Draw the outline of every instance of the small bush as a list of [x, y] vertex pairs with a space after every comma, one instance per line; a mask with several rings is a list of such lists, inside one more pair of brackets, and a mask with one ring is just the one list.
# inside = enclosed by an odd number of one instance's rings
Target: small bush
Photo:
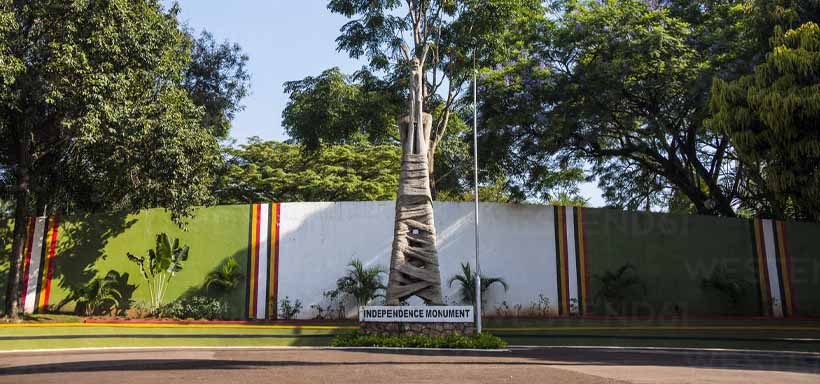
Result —
[[296, 318], [302, 309], [302, 303], [298, 298], [292, 302], [287, 296], [282, 300], [280, 302], [279, 319], [284, 320], [291, 320]]
[[121, 307], [122, 295], [118, 288], [118, 279], [121, 275], [117, 272], [112, 270], [108, 272], [104, 278], [95, 278], [83, 286], [73, 292], [56, 307], [62, 307], [67, 301], [76, 300], [78, 309], [83, 308], [84, 316], [91, 316], [107, 312], [112, 313], [114, 308]]
[[701, 287], [708, 296], [714, 296], [713, 293], [716, 292], [720, 300], [724, 306], [724, 312], [728, 315], [737, 314], [740, 308], [740, 304], [747, 296], [751, 290], [752, 284], [745, 280], [742, 276], [725, 265], [718, 265], [707, 278], [703, 278], [701, 282]]
[[452, 335], [444, 337], [422, 336], [389, 336], [369, 335], [356, 332], [357, 333], [344, 334], [336, 336], [331, 342], [331, 346], [338, 347], [391, 347], [414, 348], [449, 348], [472, 349], [498, 349], [507, 347], [507, 343], [503, 340], [490, 334], [483, 333], [479, 335], [472, 336]]
[[381, 275], [386, 273], [385, 269], [379, 265], [367, 267], [358, 259], [353, 259], [348, 265], [349, 268], [346, 275], [338, 279], [336, 283], [337, 289], [325, 293], [325, 297], [333, 301], [339, 298], [344, 299], [348, 297], [354, 298], [358, 306], [368, 305], [373, 299], [384, 296], [382, 292], [386, 291], [386, 286], [382, 282]]
[[627, 304], [636, 302], [646, 296], [647, 292], [647, 287], [643, 280], [639, 275], [635, 266], [630, 263], [626, 263], [616, 270], [608, 270], [601, 274], [594, 274], [593, 278], [599, 282], [600, 288], [593, 298], [608, 311], [613, 311], [618, 314], [627, 314]]
[[161, 306], [157, 312], [158, 317], [178, 319], [200, 319], [213, 320], [220, 319], [224, 311], [224, 306], [218, 299], [201, 296], [193, 296], [193, 297], [177, 300], [168, 304]]

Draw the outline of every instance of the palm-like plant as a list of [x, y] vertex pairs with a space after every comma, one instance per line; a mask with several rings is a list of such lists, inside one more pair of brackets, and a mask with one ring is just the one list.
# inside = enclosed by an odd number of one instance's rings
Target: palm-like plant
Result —
[[732, 271], [725, 265], [718, 265], [712, 272], [709, 277], [702, 279], [701, 284], [702, 289], [709, 291], [714, 291], [723, 297], [730, 313], [735, 310], [750, 290], [751, 284], [747, 281], [739, 274]]
[[592, 276], [601, 283], [601, 287], [596, 295], [598, 299], [602, 299], [606, 302], [621, 306], [628, 299], [646, 294], [646, 286], [638, 275], [635, 267], [632, 264], [628, 263], [623, 265], [614, 271], [606, 271], [602, 274]]
[[103, 278], [96, 278], [80, 288], [67, 299], [72, 300], [76, 300], [78, 305], [85, 305], [85, 316], [91, 316], [103, 309], [109, 309], [112, 307], [119, 307], [122, 296], [118, 289], [118, 273], [111, 271]]
[[232, 256], [221, 266], [220, 270], [211, 272], [206, 276], [205, 287], [206, 291], [214, 288], [220, 291], [224, 294], [228, 293], [238, 286], [244, 280], [244, 275], [238, 270], [240, 265]]
[[[465, 304], [476, 305], [475, 294], [475, 283], [476, 273], [472, 271], [470, 263], [461, 263], [462, 273], [454, 276], [449, 281], [449, 286], [452, 287], [454, 283], [458, 283], [460, 285], [459, 290], [460, 301]], [[504, 279], [499, 277], [488, 277], [483, 275], [480, 277], [481, 281], [481, 298], [483, 303], [485, 293], [492, 284], [500, 284], [506, 292], [508, 285]]]
[[381, 274], [387, 272], [380, 266], [365, 267], [361, 261], [357, 259], [353, 259], [348, 265], [349, 268], [346, 275], [337, 280], [337, 289], [328, 293], [333, 299], [340, 293], [345, 295], [354, 297], [359, 306], [367, 305], [372, 300], [377, 297], [383, 297], [383, 292], [386, 288], [381, 279]]
[[148, 256], [136, 256], [127, 252], [128, 259], [137, 264], [143, 277], [147, 281], [150, 295], [150, 302], [153, 309], [159, 308], [171, 279], [182, 269], [183, 262], [187, 260], [189, 251], [189, 246], [180, 246], [179, 239], [174, 239], [173, 243], [171, 243], [166, 233], [161, 233], [156, 236], [156, 244], [154, 249], [148, 249]]

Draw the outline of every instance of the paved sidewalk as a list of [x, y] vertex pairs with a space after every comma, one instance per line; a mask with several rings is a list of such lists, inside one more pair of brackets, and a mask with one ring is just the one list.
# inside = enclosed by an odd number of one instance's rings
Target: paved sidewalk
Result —
[[816, 354], [587, 348], [535, 348], [515, 348], [509, 352], [479, 353], [461, 353], [430, 351], [411, 353], [392, 351], [277, 348], [273, 349], [166, 349], [0, 353], [0, 383], [72, 383], [99, 382], [142, 383], [160, 380], [163, 384], [208, 382], [213, 383], [267, 382], [284, 383], [357, 383], [365, 382], [426, 383], [488, 383], [505, 382], [582, 384], [587, 383], [782, 383], [820, 383], [820, 355]]

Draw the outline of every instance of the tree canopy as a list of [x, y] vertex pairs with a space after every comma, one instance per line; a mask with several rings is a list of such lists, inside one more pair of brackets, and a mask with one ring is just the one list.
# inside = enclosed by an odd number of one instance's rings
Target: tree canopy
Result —
[[228, 120], [247, 90], [247, 76], [242, 68], [245, 59], [237, 47], [226, 45], [216, 50], [208, 33], [194, 42], [176, 20], [177, 9], [164, 10], [158, 1], [125, 2], [121, 1], [63, 2], [46, 2], [22, 6], [5, 6], [17, 21], [3, 39], [10, 47], [2, 63], [21, 63], [12, 77], [6, 78], [0, 119], [3, 141], [0, 169], [7, 189], [18, 189], [16, 173], [26, 168], [29, 186], [27, 193], [34, 206], [73, 211], [164, 207], [177, 214], [184, 214], [188, 206], [209, 202], [211, 194], [209, 188], [214, 165], [220, 162], [217, 140], [227, 134]]
[[438, 148], [447, 134], [452, 116], [460, 109], [459, 100], [469, 87], [474, 63], [482, 64], [491, 61], [492, 56], [505, 49], [501, 37], [509, 25], [526, 21], [528, 17], [541, 14], [541, 2], [534, 0], [471, 0], [395, 1], [373, 2], [365, 0], [330, 0], [327, 8], [346, 17], [351, 20], [342, 26], [340, 35], [336, 40], [338, 50], [348, 52], [352, 58], [368, 58], [369, 70], [386, 75], [384, 79], [399, 91], [404, 100], [408, 100], [410, 92], [410, 73], [414, 60], [419, 62], [423, 80], [416, 93], [421, 94], [424, 111], [432, 114], [434, 120], [427, 151], [431, 185], [434, 197], [437, 189], [435, 173], [439, 167], [435, 164]]
[[714, 108], [710, 109], [714, 81], [733, 81], [748, 75], [766, 56], [758, 42], [770, 40], [775, 25], [798, 25], [818, 16], [816, 2], [737, 1], [718, 2], [706, 1], [626, 1], [608, 2], [586, 1], [557, 1], [549, 4], [550, 14], [534, 34], [518, 33], [509, 41], [510, 54], [495, 66], [483, 69], [480, 146], [485, 168], [496, 174], [508, 175], [515, 185], [532, 194], [539, 189], [542, 169], [586, 168], [589, 176], [596, 178], [609, 204], [630, 209], [651, 208], [734, 216], [741, 212], [777, 215], [761, 209], [759, 193], [750, 193], [765, 171], [761, 166], [744, 167], [743, 155], [729, 130], [715, 128], [708, 123]]
[[289, 100], [282, 114], [282, 123], [285, 131], [293, 141], [303, 144], [305, 148], [312, 151], [320, 148], [321, 144], [338, 144], [361, 143], [386, 144], [399, 142], [396, 118], [404, 107], [404, 98], [401, 91], [387, 81], [379, 78], [365, 69], [351, 76], [343, 74], [337, 67], [323, 71], [319, 76], [308, 76], [301, 80], [284, 83], [284, 91], [289, 94]]
[[756, 67], [753, 73], [729, 82], [718, 79], [714, 83], [711, 102], [714, 114], [710, 121], [713, 128], [729, 135], [738, 152], [740, 169], [751, 169], [756, 177], [749, 180], [745, 186], [749, 199], [744, 203], [748, 209], [781, 218], [789, 217], [816, 221], [820, 219], [820, 26], [810, 22], [784, 32], [778, 27], [777, 35], [772, 39], [772, 48], [763, 62]]
[[398, 185], [398, 172], [400, 164], [400, 148], [393, 145], [331, 145], [318, 152], [306, 152], [302, 146], [252, 138], [248, 143], [237, 148], [226, 149], [228, 159], [215, 187], [215, 192], [219, 202], [225, 204], [248, 203], [262, 201], [292, 202], [305, 201], [336, 201], [389, 200], [395, 198]]
[[237, 112], [243, 109], [241, 100], [249, 94], [250, 75], [246, 69], [248, 57], [238, 44], [225, 41], [220, 43], [216, 42], [212, 34], [203, 30], [197, 38], [191, 37], [193, 44], [190, 63], [185, 70], [183, 84], [193, 102], [204, 109], [204, 116], [201, 123], [214, 136], [220, 139], [228, 138], [231, 122]]
[[[285, 89], [289, 94], [289, 101], [283, 112], [283, 126], [293, 142], [300, 144], [308, 152], [320, 151], [323, 145], [351, 144], [398, 145], [399, 136], [396, 118], [406, 107], [402, 89], [398, 88], [395, 81], [382, 79], [367, 70], [362, 70], [350, 75], [345, 75], [337, 68], [331, 68], [316, 76], [309, 76], [301, 80], [285, 83]], [[436, 188], [447, 196], [462, 193], [468, 185], [469, 166], [467, 133], [471, 131], [459, 115], [453, 115], [448, 121], [448, 127], [438, 145], [434, 172]], [[433, 113], [439, 113], [443, 106], [439, 105]]]
[[[166, 10], [158, 0], [31, 1], [0, 1], [0, 72], [2, 88], [0, 112], [0, 179], [7, 194], [16, 201], [13, 258], [9, 282], [17, 282], [25, 216], [47, 212], [86, 212], [102, 210], [135, 210], [147, 207], [166, 207], [176, 220], [187, 215], [191, 206], [212, 201], [211, 188], [215, 166], [221, 162], [217, 139], [225, 136], [229, 123], [217, 116], [230, 117], [248, 84], [241, 68], [244, 60], [237, 46], [225, 52], [210, 46], [207, 35], [195, 42], [177, 20], [178, 7]], [[7, 298], [15, 298], [17, 293], [9, 291]], [[226, 61], [214, 64], [215, 57]]]

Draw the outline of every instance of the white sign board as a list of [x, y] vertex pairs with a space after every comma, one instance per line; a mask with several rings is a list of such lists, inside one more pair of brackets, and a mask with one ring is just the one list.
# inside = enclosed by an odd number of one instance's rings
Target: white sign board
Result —
[[470, 306], [363, 306], [359, 308], [359, 322], [410, 322], [433, 323], [469, 323], [474, 321], [474, 307]]

